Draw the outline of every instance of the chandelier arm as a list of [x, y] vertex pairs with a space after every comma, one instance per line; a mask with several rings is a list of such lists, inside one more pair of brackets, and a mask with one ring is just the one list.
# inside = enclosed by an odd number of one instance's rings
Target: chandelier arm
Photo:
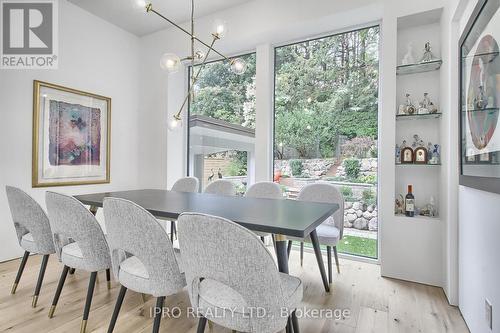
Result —
[[[191, 85], [177, 114], [173, 115], [175, 119], [180, 120], [180, 115], [182, 112], [194, 88], [195, 83], [196, 83], [202, 69], [202, 67], [206, 62], [211, 51], [214, 51], [213, 46], [218, 39], [215, 35], [210, 45], [208, 46], [208, 50], [202, 62], [198, 71], [194, 77]], [[192, 68], [193, 72], [194, 70], [194, 65]]]
[[[223, 58], [228, 61], [232, 61], [230, 59], [220, 52], [213, 48], [211, 46], [192, 34], [188, 31], [179, 25], [169, 19], [160, 13], [158, 12], [153, 8], [148, 5], [147, 8], [146, 6], [148, 12], [152, 12], [154, 13], [165, 20], [169, 23], [177, 28], [206, 47], [210, 48], [211, 49], [217, 54]], [[215, 39], [218, 39], [219, 37], [214, 36]]]

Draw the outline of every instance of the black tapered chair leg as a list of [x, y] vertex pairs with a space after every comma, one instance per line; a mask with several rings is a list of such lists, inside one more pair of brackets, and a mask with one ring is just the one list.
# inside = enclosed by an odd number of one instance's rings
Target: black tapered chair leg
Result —
[[287, 251], [288, 259], [289, 257], [291, 252], [292, 246], [292, 241], [290, 240], [288, 242]]
[[127, 288], [123, 286], [121, 286], [120, 290], [115, 306], [110, 323], [108, 329], [107, 333], [112, 333], [114, 329], [120, 310], [127, 290]]
[[333, 249], [336, 265], [338, 274], [340, 274], [340, 268], [339, 263], [338, 254], [336, 246], [334, 246]]
[[170, 226], [170, 237], [172, 243], [174, 240], [174, 236], [175, 222], [173, 221], [171, 221]]
[[85, 333], [89, 314], [95, 286], [97, 276], [97, 272], [92, 272], [90, 276], [88, 289], [85, 306], [84, 307], [84, 311], [82, 320], [80, 333]]
[[318, 265], [323, 283], [326, 292], [330, 292], [330, 287], [328, 281], [327, 274], [326, 274], [320, 246], [316, 230], [313, 230], [310, 234], [311, 241], [313, 246]]
[[288, 317], [286, 328], [286, 333], [293, 333], [292, 322], [290, 317]]
[[74, 275], [76, 270], [73, 268], [72, 267], [69, 271], [70, 276], [71, 275]]
[[107, 286], [108, 290], [111, 289], [111, 278], [110, 269], [106, 269], [106, 274]]
[[296, 315], [296, 311], [294, 311], [291, 316], [292, 320], [292, 325], [294, 333], [300, 333], [298, 321], [298, 319]]
[[328, 271], [328, 275], [329, 283], [332, 284], [332, 250], [331, 246], [327, 246], [327, 257]]
[[204, 333], [207, 322], [207, 318], [203, 317], [200, 317], [197, 329], [197, 333]]
[[56, 291], [52, 303], [51, 308], [50, 308], [48, 317], [51, 318], [53, 317], [58, 301], [64, 285], [69, 269], [69, 266], [64, 266], [63, 270], [60, 277]]
[[15, 294], [16, 290], [23, 272], [28, 259], [31, 252], [25, 251], [18, 270], [14, 283], [11, 290], [11, 294]]
[[301, 242], [300, 247], [300, 265], [302, 268], [303, 264], [304, 250], [304, 242]]
[[159, 331], [161, 320], [162, 315], [163, 311], [163, 306], [165, 298], [164, 296], [160, 297], [157, 297], [157, 300], [155, 309], [154, 314], [155, 312], [153, 328], [152, 332], [154, 333], [158, 333]]
[[37, 305], [37, 303], [44, 277], [47, 265], [49, 259], [49, 255], [48, 254], [43, 256], [39, 274], [32, 301], [32, 306], [34, 309]]

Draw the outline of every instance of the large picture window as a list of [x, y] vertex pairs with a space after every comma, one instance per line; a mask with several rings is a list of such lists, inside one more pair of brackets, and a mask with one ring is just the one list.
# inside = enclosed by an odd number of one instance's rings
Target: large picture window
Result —
[[377, 147], [378, 85], [379, 79], [378, 70], [379, 26], [362, 29], [275, 48], [274, 180], [282, 185], [289, 198], [294, 198], [305, 185], [319, 181], [325, 181], [338, 186], [345, 198], [344, 237], [338, 246], [341, 252], [376, 258], [378, 221], [377, 204]]
[[[231, 72], [226, 61], [216, 61], [204, 65], [193, 89], [194, 93], [190, 101], [189, 110], [189, 126], [188, 173], [199, 178], [203, 189], [210, 182], [220, 178], [228, 179], [234, 182], [238, 193], [244, 193], [248, 184], [253, 182], [255, 165], [255, 86], [256, 62], [255, 53], [239, 56], [247, 62], [247, 69], [243, 75], [237, 75]], [[195, 66], [194, 70], [198, 72], [199, 66]]]

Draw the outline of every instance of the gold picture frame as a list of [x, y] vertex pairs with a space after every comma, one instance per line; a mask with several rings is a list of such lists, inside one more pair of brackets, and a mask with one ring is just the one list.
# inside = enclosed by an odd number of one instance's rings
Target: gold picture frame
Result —
[[110, 183], [111, 123], [111, 98], [42, 81], [33, 80], [33, 128], [32, 151], [32, 187], [68, 186]]

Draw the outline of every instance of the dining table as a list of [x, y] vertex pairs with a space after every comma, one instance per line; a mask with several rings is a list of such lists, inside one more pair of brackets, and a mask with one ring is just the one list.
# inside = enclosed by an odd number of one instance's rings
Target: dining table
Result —
[[107, 197], [120, 198], [131, 201], [143, 207], [158, 219], [176, 220], [180, 214], [187, 212], [202, 213], [225, 218], [251, 230], [268, 233], [274, 235], [277, 262], [279, 271], [283, 273], [289, 273], [288, 263], [289, 251], [287, 242], [289, 237], [305, 239], [309, 236], [312, 244], [325, 290], [329, 292], [330, 288], [326, 273], [316, 228], [330, 216], [339, 209], [339, 205], [335, 203], [322, 203], [301, 201], [289, 199], [266, 199], [235, 196], [226, 196], [204, 193], [193, 193], [173, 191], [158, 189], [139, 189], [122, 191], [94, 193], [73, 196], [85, 205], [90, 206], [90, 210], [94, 215]]

